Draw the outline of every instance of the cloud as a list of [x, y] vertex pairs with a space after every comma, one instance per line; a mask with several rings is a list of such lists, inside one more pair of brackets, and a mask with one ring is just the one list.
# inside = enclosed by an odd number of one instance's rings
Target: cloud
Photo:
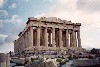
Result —
[[76, 4], [77, 8], [77, 9], [86, 11], [87, 12], [95, 12], [100, 11], [100, 6], [99, 8], [100, 4], [100, 0], [78, 0]]
[[8, 12], [5, 10], [0, 10], [0, 19], [6, 18], [8, 16]]
[[19, 23], [23, 20], [17, 15], [13, 15], [11, 19], [10, 18], [9, 22], [15, 23]]
[[17, 4], [15, 3], [13, 3], [8, 7], [13, 9], [17, 7]]
[[14, 40], [18, 38], [19, 37], [14, 34], [4, 35], [6, 34], [0, 34], [0, 46], [3, 45], [13, 43]]
[[31, 0], [26, 0], [24, 1], [29, 2]]
[[18, 36], [14, 34], [4, 35], [6, 34], [0, 34], [0, 45], [4, 45], [10, 43], [12, 43], [16, 38], [17, 40]]
[[8, 19], [1, 19], [0, 22], [0, 52], [6, 53], [10, 51], [14, 51], [14, 45], [13, 41], [17, 39], [18, 37], [19, 32], [23, 30], [21, 29], [23, 29], [25, 25], [21, 25], [26, 23], [22, 23], [22, 18], [17, 15], [12, 15], [12, 17]]
[[0, 0], [0, 6], [2, 6], [4, 2], [4, 0]]
[[44, 2], [49, 1], [49, 2], [53, 2], [53, 0], [43, 0]]
[[[44, 12], [41, 14], [34, 16], [37, 17], [45, 16], [48, 17], [53, 17], [51, 16], [56, 17], [63, 19], [70, 20], [74, 23], [80, 23], [82, 24], [81, 29], [82, 47], [83, 46], [85, 48], [100, 48], [100, 43], [99, 39], [100, 41], [100, 35], [99, 37], [100, 31], [100, 25], [99, 21], [100, 23], [99, 17], [100, 19], [99, 4], [100, 3], [99, 0], [56, 0], [55, 4], [46, 12]], [[89, 12], [86, 12], [87, 11]]]
[[7, 35], [0, 34], [0, 45], [1, 45], [5, 43], [5, 38], [6, 40]]
[[22, 25], [21, 21], [22, 23], [22, 18], [21, 18], [17, 15], [11, 15], [13, 16], [9, 19], [4, 19], [1, 17], [3, 19], [0, 19], [0, 26], [1, 30], [4, 30], [3, 27], [4, 26], [6, 25], [6, 28], [8, 25], [8, 29], [10, 29], [9, 26], [12, 25], [14, 25], [11, 27], [16, 27], [17, 30], [19, 28], [16, 26], [21, 25]]
[[3, 27], [3, 20], [0, 20], [0, 28]]
[[11, 51], [14, 51], [13, 47], [14, 49], [14, 47], [13, 43], [7, 43], [4, 45], [0, 45], [0, 52], [3, 53], [7, 53]]
[[11, 43], [16, 39], [19, 37], [17, 36], [13, 34], [14, 35], [11, 34], [7, 36], [5, 40], [6, 43]]
[[[22, 23], [22, 19], [17, 15], [12, 15], [11, 19], [1, 19], [0, 22], [0, 45], [4, 45], [9, 43], [13, 43], [13, 41], [17, 38], [19, 37], [17, 36], [20, 31], [21, 31], [24, 26], [23, 24], [23, 27], [21, 21]], [[16, 32], [16, 30], [17, 30], [17, 31]]]

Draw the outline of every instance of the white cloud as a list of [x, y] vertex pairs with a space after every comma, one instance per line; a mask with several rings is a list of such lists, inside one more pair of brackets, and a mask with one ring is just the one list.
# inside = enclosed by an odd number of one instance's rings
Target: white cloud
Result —
[[10, 51], [14, 51], [14, 50], [13, 47], [14, 49], [14, 45], [13, 41], [19, 37], [15, 35], [8, 35], [0, 34], [0, 52], [3, 53], [8, 53]]
[[3, 5], [4, 1], [5, 0], [0, 0], [0, 7]]
[[3, 20], [0, 20], [0, 28], [3, 27]]
[[4, 17], [8, 16], [8, 12], [5, 10], [0, 10], [0, 18], [4, 18]]
[[[0, 48], [0, 53], [7, 53], [11, 51], [14, 51], [13, 47], [14, 48], [13, 42], [11, 43], [5, 43], [5, 45], [1, 45]], [[8, 49], [8, 47], [9, 47], [9, 48]]]
[[15, 23], [19, 23], [23, 20], [21, 19], [20, 18], [18, 15], [13, 15], [10, 21], [10, 22]]
[[5, 38], [6, 40], [7, 35], [1, 34], [0, 35], [0, 45], [4, 44], [5, 42]]
[[24, 0], [27, 2], [29, 2], [29, 0]]
[[[77, 9], [83, 10], [87, 12], [91, 12], [89, 13], [93, 12], [97, 12], [100, 11], [100, 6], [99, 8], [100, 4], [100, 0], [78, 0], [76, 5], [77, 7]], [[84, 5], [83, 6], [83, 4], [84, 4]]]
[[[88, 48], [94, 48], [92, 47], [96, 48], [100, 48], [100, 40], [99, 42], [100, 38], [99, 39], [100, 35], [99, 37], [100, 31], [100, 19], [99, 21], [100, 16], [100, 12], [94, 11], [94, 13], [91, 13], [91, 11], [88, 13], [87, 13], [83, 10], [78, 9], [76, 8], [80, 6], [77, 5], [78, 0], [56, 0], [55, 4], [54, 4], [51, 9], [46, 12], [36, 16], [37, 17], [45, 16], [48, 17], [53, 17], [51, 16], [56, 17], [58, 17], [62, 19], [70, 20], [74, 23], [82, 23], [81, 30], [82, 45], [83, 47]], [[95, 6], [99, 7], [95, 4], [94, 3], [91, 8], [90, 6], [89, 8], [89, 6], [88, 5], [89, 9], [87, 10], [91, 9], [92, 9], [92, 8], [93, 7], [97, 7]], [[96, 3], [99, 2], [95, 0], [95, 3]], [[89, 3], [90, 2], [86, 3], [89, 4]], [[83, 3], [82, 5], [84, 5]], [[87, 7], [86, 5], [85, 7]]]
[[9, 35], [0, 34], [0, 38], [4, 38], [8, 36]]
[[9, 7], [9, 8], [13, 8], [13, 9], [17, 7], [17, 4], [16, 3], [12, 3]]
[[53, 0], [42, 0], [45, 2], [46, 1], [53, 2]]

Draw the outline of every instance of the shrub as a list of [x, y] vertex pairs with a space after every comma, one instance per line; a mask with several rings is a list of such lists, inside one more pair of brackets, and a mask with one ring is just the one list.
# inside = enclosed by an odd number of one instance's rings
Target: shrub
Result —
[[59, 58], [55, 61], [60, 62], [63, 60], [60, 58]]

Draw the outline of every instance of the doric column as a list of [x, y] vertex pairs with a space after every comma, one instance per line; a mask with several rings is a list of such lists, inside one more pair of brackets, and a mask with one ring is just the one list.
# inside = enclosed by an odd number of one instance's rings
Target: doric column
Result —
[[39, 47], [40, 45], [40, 27], [37, 27], [37, 38], [36, 42], [37, 40], [37, 45], [35, 46]]
[[62, 47], [63, 47], [62, 36], [62, 29], [59, 29], [59, 46]]
[[23, 46], [22, 50], [24, 50], [24, 36], [22, 34], [22, 48]]
[[29, 47], [32, 47], [33, 45], [33, 27], [30, 27], [29, 30], [29, 35], [28, 33], [29, 37]]
[[47, 26], [44, 30], [44, 33], [45, 37], [44, 35], [45, 42], [45, 46], [48, 47], [48, 37]]
[[69, 37], [68, 28], [66, 31], [66, 47], [69, 47]]
[[29, 37], [30, 37], [29, 33], [29, 29], [27, 29], [27, 45], [29, 48]]
[[33, 37], [33, 44], [36, 48], [37, 42], [37, 29], [33, 29], [34, 32]]
[[76, 47], [76, 41], [77, 43], [76, 39], [76, 35], [74, 29], [72, 33], [73, 35], [73, 47]]
[[26, 33], [24, 33], [24, 43], [26, 49]]
[[22, 50], [22, 37], [20, 37], [20, 53]]
[[59, 47], [59, 31], [55, 30], [55, 35], [56, 33], [55, 38], [55, 43], [56, 47]]
[[77, 47], [77, 34], [75, 30], [75, 44], [76, 42], [75, 47]]
[[71, 32], [70, 35], [70, 47], [73, 47], [73, 37]]
[[24, 35], [22, 35], [22, 39], [23, 49], [23, 51], [25, 47], [24, 44], [25, 46], [24, 41]]
[[48, 42], [49, 42], [48, 46], [51, 47], [52, 46], [51, 43], [51, 31], [49, 31], [48, 34]]
[[28, 47], [27, 44], [27, 32], [25, 32], [25, 39], [26, 49]]
[[77, 31], [77, 35], [78, 41], [78, 47], [81, 47], [81, 40], [80, 35], [80, 31]]
[[20, 36], [20, 46], [19, 44], [20, 48], [20, 52], [22, 49], [22, 40]]
[[53, 47], [57, 46], [55, 44], [55, 28], [52, 28], [52, 47]]

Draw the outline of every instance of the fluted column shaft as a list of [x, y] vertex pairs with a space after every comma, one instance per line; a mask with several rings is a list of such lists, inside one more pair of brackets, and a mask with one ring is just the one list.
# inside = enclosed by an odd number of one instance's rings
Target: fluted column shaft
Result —
[[24, 40], [24, 34], [22, 37], [22, 44], [23, 48], [22, 51], [25, 47]]
[[55, 28], [52, 28], [52, 47], [53, 47], [57, 46], [55, 44]]
[[49, 31], [48, 34], [48, 42], [49, 42], [48, 46], [52, 47], [51, 42], [51, 31]]
[[38, 27], [37, 30], [37, 38], [36, 42], [37, 40], [37, 45], [35, 46], [39, 47], [40, 45], [40, 27]]
[[80, 31], [77, 32], [78, 43], [78, 47], [81, 47], [81, 40], [80, 35]]
[[44, 31], [45, 37], [44, 35], [45, 42], [45, 46], [48, 47], [48, 38], [47, 27], [44, 29]]
[[73, 47], [76, 47], [76, 41], [77, 43], [75, 31], [73, 29]]
[[33, 27], [30, 27], [29, 32], [29, 47], [32, 47], [33, 45]]
[[28, 47], [28, 43], [26, 42], [28, 42], [27, 33], [28, 32], [25, 32], [25, 36], [26, 48]]
[[73, 37], [71, 32], [70, 35], [70, 47], [73, 47]]
[[62, 47], [63, 47], [62, 38], [62, 29], [59, 29], [59, 46]]
[[69, 47], [69, 37], [68, 28], [66, 31], [66, 47]]

